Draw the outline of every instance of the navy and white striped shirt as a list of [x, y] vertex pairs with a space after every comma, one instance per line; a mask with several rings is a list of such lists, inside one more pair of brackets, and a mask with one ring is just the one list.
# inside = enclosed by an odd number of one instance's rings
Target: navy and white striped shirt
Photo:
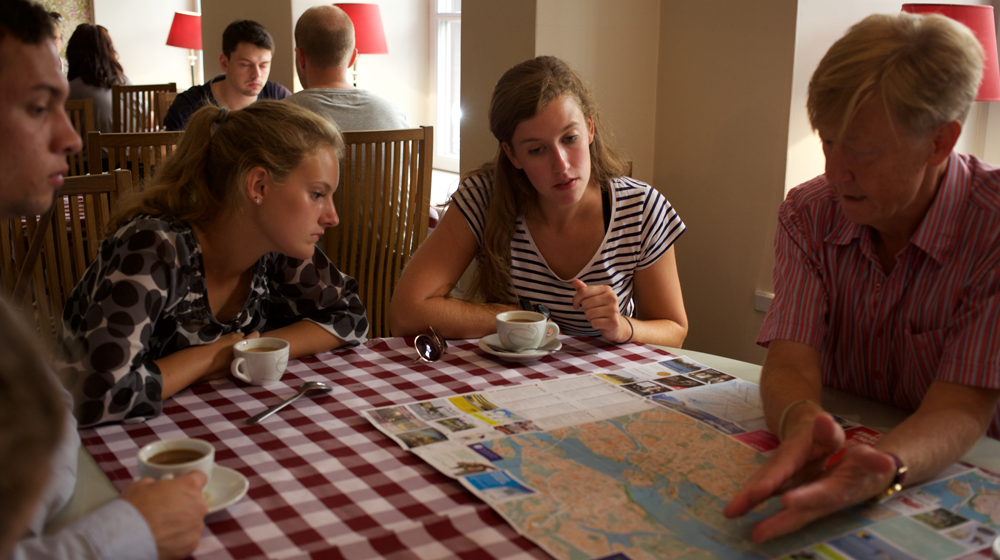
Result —
[[[610, 194], [612, 211], [610, 223], [600, 248], [576, 277], [589, 285], [610, 285], [618, 298], [621, 314], [632, 317], [634, 310], [632, 299], [634, 270], [650, 267], [663, 255], [686, 228], [668, 201], [654, 189], [645, 183], [622, 177], [611, 180]], [[548, 306], [553, 318], [564, 334], [598, 337], [601, 332], [591, 327], [582, 310], [572, 309], [572, 300], [576, 292], [572, 284], [573, 278], [559, 278], [550, 268], [538, 250], [521, 216], [517, 221], [516, 231], [511, 243], [511, 253], [513, 286], [510, 295], [525, 297], [534, 303]], [[453, 202], [465, 217], [481, 246], [486, 213], [492, 193], [492, 181], [486, 175], [467, 178], [453, 196]]]

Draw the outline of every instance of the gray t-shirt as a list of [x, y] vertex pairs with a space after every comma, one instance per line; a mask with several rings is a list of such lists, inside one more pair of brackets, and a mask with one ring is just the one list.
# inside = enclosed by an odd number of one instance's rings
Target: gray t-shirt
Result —
[[311, 110], [333, 122], [343, 131], [398, 129], [408, 128], [406, 117], [397, 105], [369, 91], [361, 89], [347, 90], [343, 89], [314, 88], [301, 91], [290, 96], [286, 100]]

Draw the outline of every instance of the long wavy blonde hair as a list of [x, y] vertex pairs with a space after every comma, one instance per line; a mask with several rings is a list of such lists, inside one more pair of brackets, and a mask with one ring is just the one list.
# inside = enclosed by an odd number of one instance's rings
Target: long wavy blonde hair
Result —
[[552, 56], [540, 56], [515, 65], [500, 78], [492, 95], [489, 114], [490, 130], [499, 143], [494, 159], [462, 177], [463, 181], [470, 176], [484, 175], [492, 179], [493, 189], [486, 216], [477, 272], [472, 284], [472, 298], [484, 302], [511, 303], [511, 242], [514, 236], [517, 218], [538, 205], [537, 193], [524, 171], [515, 167], [502, 148], [503, 143], [510, 143], [518, 124], [535, 116], [553, 100], [565, 95], [572, 97], [578, 104], [585, 118], [593, 118], [595, 140], [590, 144], [591, 178], [603, 190], [609, 189], [611, 179], [628, 174], [628, 162], [622, 154], [609, 145], [608, 136], [600, 117], [598, 106], [588, 85], [564, 62]]
[[136, 214], [167, 215], [195, 224], [206, 223], [224, 211], [236, 211], [241, 201], [239, 192], [249, 172], [256, 167], [262, 167], [276, 183], [282, 183], [306, 157], [320, 147], [333, 147], [339, 160], [343, 158], [344, 142], [341, 133], [328, 121], [308, 110], [293, 104], [270, 100], [261, 100], [240, 111], [227, 112], [225, 122], [220, 122], [224, 110], [215, 106], [205, 106], [191, 116], [182, 140], [175, 152], [158, 166], [152, 185], [133, 197], [123, 200], [109, 222], [106, 234], [111, 235]]

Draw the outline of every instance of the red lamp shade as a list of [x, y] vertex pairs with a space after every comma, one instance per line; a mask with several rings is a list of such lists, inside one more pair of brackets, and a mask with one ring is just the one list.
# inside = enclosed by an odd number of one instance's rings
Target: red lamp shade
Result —
[[350, 3], [334, 4], [346, 13], [352, 21], [355, 29], [355, 41], [359, 54], [388, 54], [388, 50], [378, 4]]
[[918, 14], [939, 14], [953, 19], [969, 27], [980, 42], [985, 52], [984, 74], [977, 94], [976, 101], [1000, 101], [1000, 66], [998, 66], [998, 54], [993, 6], [976, 5], [923, 4], [903, 4], [902, 12]]
[[201, 15], [193, 12], [179, 11], [175, 13], [171, 28], [167, 39], [166, 44], [170, 46], [199, 50], [202, 50], [201, 21]]

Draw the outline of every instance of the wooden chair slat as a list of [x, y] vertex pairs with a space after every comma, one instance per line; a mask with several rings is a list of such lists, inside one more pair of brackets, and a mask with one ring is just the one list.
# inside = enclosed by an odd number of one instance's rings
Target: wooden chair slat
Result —
[[156, 92], [177, 94], [176, 82], [163, 84], [129, 85], [112, 85], [112, 132], [118, 133], [135, 132], [154, 132], [158, 127], [154, 96]]
[[[89, 133], [88, 138], [88, 152], [92, 153], [106, 147], [109, 153], [108, 162], [109, 170], [122, 169], [130, 169], [132, 173], [133, 190], [141, 190], [152, 181], [155, 171], [155, 166], [165, 160], [168, 154], [172, 154], [183, 137], [183, 131], [170, 131], [168, 132], [106, 133]], [[91, 165], [94, 165], [94, 157], [90, 155]]]
[[324, 251], [338, 269], [356, 279], [371, 323], [370, 337], [391, 336], [388, 320], [389, 302], [403, 267], [420, 243], [426, 238], [430, 195], [431, 150], [433, 138], [432, 126], [417, 129], [345, 132], [345, 158], [341, 166], [343, 179], [334, 200], [341, 222], [337, 228], [328, 228], [324, 238]]
[[[130, 172], [126, 170], [106, 174], [86, 175], [67, 178], [51, 209], [41, 217], [26, 216], [7, 221], [0, 229], [0, 241], [3, 247], [3, 269], [4, 291], [11, 294], [11, 277], [16, 278], [23, 270], [26, 280], [26, 298], [12, 299], [12, 305], [23, 308], [28, 316], [33, 319], [43, 342], [51, 347], [61, 319], [63, 307], [71, 291], [97, 253], [100, 232], [105, 228], [113, 202], [132, 191]], [[37, 252], [31, 253], [27, 247], [41, 247]], [[11, 267], [15, 271], [14, 275], [9, 274]]]

